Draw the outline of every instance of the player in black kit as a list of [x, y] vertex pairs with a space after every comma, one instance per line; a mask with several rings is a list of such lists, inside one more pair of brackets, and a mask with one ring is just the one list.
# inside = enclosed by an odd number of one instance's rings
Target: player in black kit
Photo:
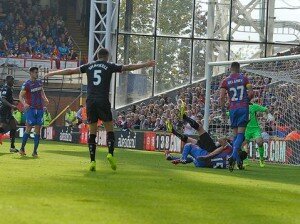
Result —
[[18, 152], [14, 145], [15, 141], [16, 130], [17, 128], [16, 121], [13, 116], [12, 114], [12, 110], [14, 110], [18, 108], [14, 105], [13, 92], [14, 78], [11, 76], [6, 76], [6, 81], [5, 85], [1, 88], [0, 92], [1, 96], [0, 105], [0, 131], [1, 139], [3, 134], [10, 130], [10, 141], [11, 143], [10, 152]]
[[69, 75], [83, 73], [87, 73], [87, 101], [86, 99], [87, 116], [89, 124], [89, 137], [88, 142], [91, 161], [90, 171], [96, 171], [96, 165], [95, 159], [96, 149], [96, 141], [95, 143], [97, 128], [97, 123], [98, 119], [102, 120], [107, 132], [107, 139], [108, 153], [107, 158], [110, 163], [112, 169], [116, 171], [116, 164], [113, 156], [114, 152], [114, 143], [115, 139], [113, 129], [111, 106], [109, 99], [110, 81], [111, 83], [112, 74], [116, 72], [120, 73], [126, 71], [130, 71], [148, 67], [154, 67], [156, 62], [152, 60], [145, 63], [125, 65], [119, 65], [108, 62], [109, 58], [109, 51], [103, 48], [99, 50], [97, 54], [98, 60], [81, 66], [80, 67], [61, 70], [48, 73], [45, 78], [56, 75]]

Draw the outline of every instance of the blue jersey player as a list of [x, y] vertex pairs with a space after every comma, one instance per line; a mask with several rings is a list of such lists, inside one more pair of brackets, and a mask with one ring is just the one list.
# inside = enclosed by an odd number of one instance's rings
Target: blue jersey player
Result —
[[198, 139], [192, 138], [184, 134], [178, 132], [173, 126], [170, 121], [166, 121], [167, 132], [170, 132], [182, 140], [185, 144], [180, 158], [172, 156], [168, 150], [165, 152], [166, 160], [172, 160], [172, 164], [176, 164], [180, 163], [184, 164], [193, 162], [196, 167], [224, 168], [228, 168], [228, 158], [232, 152], [232, 148], [227, 139], [225, 138], [219, 138], [219, 145], [214, 142], [209, 133], [204, 130], [202, 124], [197, 122], [191, 118], [187, 116], [183, 105], [181, 105], [179, 114], [182, 119], [189, 124], [197, 131], [199, 135]]
[[20, 155], [26, 155], [25, 150], [25, 146], [29, 137], [32, 127], [34, 127], [34, 149], [32, 155], [33, 157], [37, 157], [38, 155], [37, 151], [39, 143], [40, 137], [40, 129], [43, 122], [43, 107], [49, 103], [44, 91], [42, 81], [38, 79], [38, 67], [32, 67], [29, 69], [30, 75], [30, 79], [23, 83], [19, 96], [19, 101], [23, 104], [25, 112], [26, 122], [26, 129], [22, 141], [22, 145], [20, 149]]
[[238, 152], [241, 148], [244, 138], [245, 129], [247, 125], [249, 117], [249, 102], [253, 95], [252, 87], [248, 79], [244, 74], [240, 73], [240, 64], [237, 62], [232, 62], [230, 70], [231, 70], [231, 74], [223, 80], [220, 86], [220, 105], [222, 109], [222, 112], [224, 119], [226, 116], [225, 97], [227, 92], [229, 99], [229, 113], [231, 125], [235, 136], [233, 142], [233, 150], [232, 154], [229, 159], [229, 170], [233, 171], [235, 163], [236, 161], [241, 170], [243, 166], [239, 156]]
[[[230, 144], [226, 141], [226, 138], [220, 138], [219, 140], [220, 146], [215, 149], [214, 151], [210, 152], [209, 152], [205, 149], [200, 148], [197, 144], [193, 144], [198, 140], [191, 141], [194, 143], [189, 142], [185, 144], [182, 153], [181, 157], [176, 157], [172, 156], [169, 152], [166, 152], [166, 158], [167, 160], [171, 160], [173, 164], [177, 164], [182, 163], [180, 164], [194, 163], [195, 167], [219, 168], [227, 168], [228, 166], [228, 158], [231, 154], [232, 152], [232, 148]], [[190, 137], [188, 141], [192, 140]]]

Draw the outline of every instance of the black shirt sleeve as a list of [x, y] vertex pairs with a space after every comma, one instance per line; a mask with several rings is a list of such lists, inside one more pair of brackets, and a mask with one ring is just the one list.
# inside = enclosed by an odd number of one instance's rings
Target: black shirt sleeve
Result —
[[86, 73], [87, 69], [89, 66], [89, 64], [84, 64], [80, 66], [80, 72], [82, 73]]
[[112, 73], [116, 73], [115, 72], [121, 73], [122, 71], [123, 65], [116, 64], [112, 63], [110, 63], [110, 65]]

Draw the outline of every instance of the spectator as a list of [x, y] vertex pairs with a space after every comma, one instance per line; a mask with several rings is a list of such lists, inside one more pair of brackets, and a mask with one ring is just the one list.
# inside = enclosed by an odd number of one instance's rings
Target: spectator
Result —
[[21, 115], [21, 121], [20, 125], [23, 126], [25, 126], [26, 121], [26, 117], [24, 112], [22, 112]]
[[85, 107], [84, 105], [81, 111], [82, 122], [85, 124], [88, 124], [87, 115], [86, 105]]
[[20, 125], [22, 121], [22, 113], [18, 110], [14, 110], [13, 112], [13, 116], [15, 119], [18, 125]]
[[161, 119], [159, 118], [157, 118], [155, 124], [155, 129], [154, 127], [153, 131], [165, 131], [166, 129], [166, 124], [165, 126], [166, 119], [163, 115]]
[[154, 130], [156, 125], [156, 115], [154, 114], [152, 114], [150, 120], [148, 129], [150, 130]]
[[127, 117], [127, 118], [122, 127], [123, 130], [126, 130], [131, 128], [132, 126], [132, 122], [130, 117]]
[[148, 123], [146, 122], [148, 122], [144, 115], [140, 115], [139, 117], [140, 123], [140, 130], [144, 130], [148, 129]]
[[1, 56], [6, 57], [24, 57], [25, 54], [27, 59], [30, 56], [37, 59], [48, 59], [52, 57], [55, 59], [66, 59], [70, 51], [70, 59], [75, 61], [78, 55], [72, 48], [73, 46], [73, 42], [66, 29], [64, 21], [54, 13], [57, 10], [51, 10], [48, 5], [41, 9], [38, 1], [31, 1], [25, 0], [19, 1], [15, 0], [7, 1], [5, 10], [0, 2], [0, 15], [2, 23], [0, 27], [0, 48]]
[[78, 60], [78, 55], [72, 48], [68, 55], [68, 60]]
[[139, 118], [139, 115], [138, 114], [134, 114], [134, 116], [132, 128], [135, 129], [140, 129], [140, 126], [141, 122]]
[[68, 108], [66, 113], [65, 116], [65, 126], [70, 127], [68, 126], [72, 127], [76, 125], [78, 121], [77, 122], [76, 116], [76, 112], [71, 110], [72, 109]]
[[50, 124], [52, 120], [51, 115], [48, 111], [46, 107], [44, 107], [43, 122], [43, 126], [48, 127]]
[[80, 105], [78, 111], [76, 113], [76, 117], [78, 121], [78, 125], [82, 123], [83, 121], [82, 117], [82, 113], [83, 105]]

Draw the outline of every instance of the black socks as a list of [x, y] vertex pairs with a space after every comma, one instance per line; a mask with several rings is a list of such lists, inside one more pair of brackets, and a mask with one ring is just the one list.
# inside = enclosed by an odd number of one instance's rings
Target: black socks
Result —
[[114, 132], [107, 132], [107, 140], [108, 152], [113, 155], [114, 151], [114, 143], [115, 141]]
[[90, 156], [91, 161], [95, 161], [96, 147], [96, 141], [95, 143], [96, 136], [95, 134], [91, 134], [89, 135], [88, 144]]
[[189, 123], [192, 128], [196, 130], [200, 129], [199, 128], [199, 124], [194, 120], [187, 116], [186, 115], [185, 113], [183, 116], [183, 120]]
[[172, 129], [172, 133], [179, 138], [185, 143], [187, 142], [188, 138], [188, 136], [180, 133], [173, 128]]
[[10, 136], [11, 148], [15, 148], [15, 144], [13, 143], [15, 143], [16, 129], [12, 129], [11, 131], [10, 129]]

